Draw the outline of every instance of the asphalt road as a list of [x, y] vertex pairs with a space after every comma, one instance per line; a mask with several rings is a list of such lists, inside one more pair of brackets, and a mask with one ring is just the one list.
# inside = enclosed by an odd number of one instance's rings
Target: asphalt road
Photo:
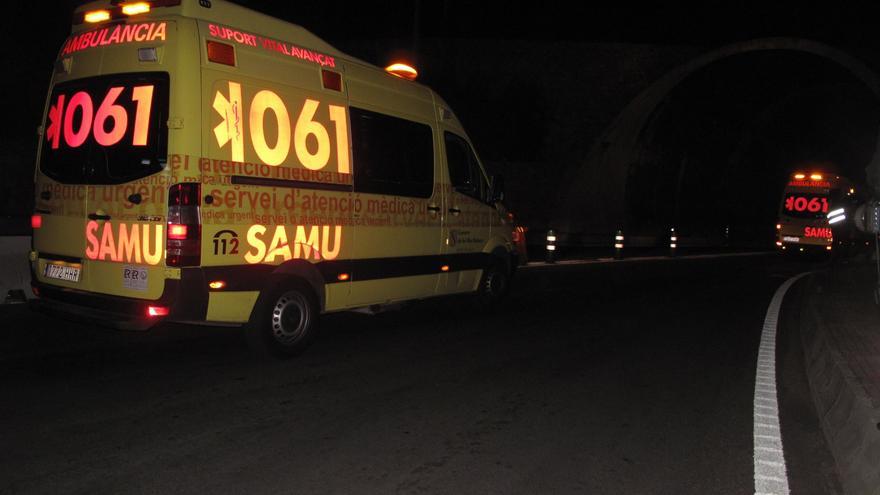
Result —
[[[753, 492], [752, 411], [756, 360], [763, 319], [773, 292], [786, 278], [810, 267], [769, 256], [529, 268], [520, 272], [509, 300], [494, 313], [478, 313], [468, 299], [454, 298], [417, 303], [403, 310], [376, 315], [340, 314], [325, 316], [319, 341], [301, 358], [280, 363], [253, 359], [236, 329], [168, 326], [146, 333], [124, 333], [67, 323], [30, 312], [25, 306], [0, 306], [0, 493], [473, 493], [744, 494]], [[836, 491], [800, 378], [791, 333], [783, 333], [780, 359], [790, 371], [782, 372], [783, 431], [794, 489], [820, 493]]]

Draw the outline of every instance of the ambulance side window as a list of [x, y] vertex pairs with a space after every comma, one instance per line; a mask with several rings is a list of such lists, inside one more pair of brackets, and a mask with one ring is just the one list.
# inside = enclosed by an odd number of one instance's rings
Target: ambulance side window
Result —
[[457, 192], [467, 195], [484, 202], [488, 201], [488, 183], [470, 146], [464, 139], [447, 131], [445, 134], [446, 154], [450, 179], [453, 189]]
[[352, 147], [354, 167], [354, 188], [357, 192], [427, 198], [432, 196], [434, 183], [434, 159], [432, 130], [428, 125], [361, 109], [351, 107]]

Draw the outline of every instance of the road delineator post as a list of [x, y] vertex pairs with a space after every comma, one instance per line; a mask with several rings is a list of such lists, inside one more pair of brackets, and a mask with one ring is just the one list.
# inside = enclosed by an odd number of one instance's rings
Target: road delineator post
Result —
[[624, 239], [623, 231], [619, 228], [616, 232], [614, 239], [614, 259], [618, 260], [623, 259]]
[[546, 238], [546, 263], [550, 264], [555, 263], [556, 249], [556, 242], [557, 238], [554, 230], [550, 229], [547, 233]]

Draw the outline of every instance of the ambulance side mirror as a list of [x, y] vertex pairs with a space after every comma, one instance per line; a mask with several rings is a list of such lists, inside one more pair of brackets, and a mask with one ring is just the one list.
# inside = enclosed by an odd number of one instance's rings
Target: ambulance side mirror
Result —
[[469, 182], [454, 186], [455, 191], [463, 194], [471, 196], [475, 196], [477, 191], [477, 187], [473, 184]]
[[495, 203], [503, 201], [504, 197], [504, 184], [503, 175], [497, 174], [491, 176], [490, 180], [489, 197], [489, 202], [494, 204]]

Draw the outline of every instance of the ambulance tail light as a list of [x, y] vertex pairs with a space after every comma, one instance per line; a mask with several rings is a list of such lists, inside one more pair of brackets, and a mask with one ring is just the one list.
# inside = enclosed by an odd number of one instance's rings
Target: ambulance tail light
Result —
[[324, 88], [333, 90], [342, 92], [342, 78], [340, 73], [326, 70], [322, 70], [322, 83]]
[[233, 46], [227, 44], [209, 40], [206, 45], [207, 49], [207, 57], [209, 61], [226, 65], [235, 66], [235, 52]]
[[147, 313], [147, 317], [156, 317], [167, 316], [169, 313], [169, 308], [164, 306], [151, 306], [148, 306]]
[[38, 214], [34, 214], [31, 218], [31, 226], [33, 230], [41, 229], [42, 225], [42, 216]]
[[179, 224], [168, 224], [168, 238], [174, 240], [185, 240], [187, 237], [187, 232], [188, 230], [187, 225]]
[[183, 183], [174, 185], [169, 188], [166, 246], [166, 266], [196, 266], [200, 265], [201, 248], [200, 199], [201, 189], [199, 183]]

